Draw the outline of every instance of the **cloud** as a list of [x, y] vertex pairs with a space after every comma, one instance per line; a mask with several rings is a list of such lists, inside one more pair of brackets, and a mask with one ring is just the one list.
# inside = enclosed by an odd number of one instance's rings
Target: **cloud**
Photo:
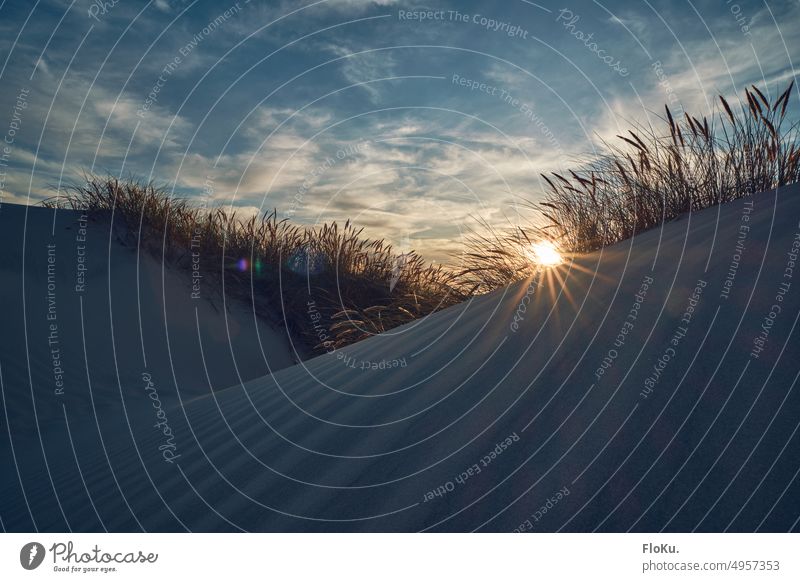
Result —
[[40, 71], [46, 75], [50, 75], [49, 67], [45, 59], [42, 57], [37, 60], [35, 67], [36, 71]]
[[[703, 4], [705, 24], [690, 11], [660, 11], [676, 38], [647, 6], [609, 2], [609, 13], [587, 8], [582, 20], [611, 53], [623, 56], [632, 76], [624, 79], [608, 71], [582, 43], [571, 38], [550, 16], [535, 19], [525, 3], [496, 3], [490, 16], [521, 24], [543, 40], [512, 39], [469, 22], [412, 23], [394, 18], [362, 19], [394, 13], [393, 1], [334, 0], [301, 10], [245, 41], [225, 62], [210, 69], [244, 35], [302, 6], [292, 0], [242, 5], [242, 11], [211, 33], [170, 75], [158, 99], [143, 116], [139, 111], [164, 66], [225, 7], [197, 4], [151, 45], [173, 16], [187, 5], [175, 0], [156, 0], [124, 38], [119, 35], [139, 8], [122, 2], [109, 11], [77, 54], [77, 42], [91, 23], [70, 13], [40, 60], [55, 23], [44, 11], [31, 20], [9, 64], [0, 111], [7, 110], [14, 89], [27, 82], [33, 64], [37, 62], [24, 129], [14, 151], [15, 171], [7, 183], [16, 200], [24, 199], [35, 159], [32, 198], [47, 196], [60, 176], [78, 178], [82, 170], [121, 172], [167, 184], [183, 196], [201, 195], [209, 176], [214, 184], [214, 203], [234, 205], [247, 212], [273, 208], [301, 223], [353, 219], [369, 236], [411, 241], [412, 246], [441, 261], [458, 246], [461, 234], [478, 215], [502, 226], [507, 216], [516, 221], [518, 203], [541, 196], [540, 172], [559, 170], [635, 123], [656, 119], [669, 95], [651, 66], [651, 58], [660, 60], [665, 78], [686, 109], [701, 115], [712, 107], [717, 93], [732, 95], [751, 82], [774, 89], [794, 77], [789, 58], [797, 58], [799, 5], [772, 3], [751, 15], [752, 47], [726, 5]], [[518, 104], [453, 85], [448, 78], [454, 73], [490, 83], [510, 93]], [[22, 22], [0, 21], [0, 38], [9, 46]], [[398, 75], [431, 75], [448, 79], [378, 81]], [[472, 13], [464, 4], [443, 0], [432, 6]], [[291, 43], [243, 77], [242, 72], [287, 43]], [[498, 59], [506, 59], [537, 74], [537, 80]], [[111, 56], [94, 86], [92, 80], [105, 56]], [[59, 89], [58, 82], [69, 62], [73, 65]], [[626, 29], [645, 45], [650, 57], [635, 43]], [[396, 44], [415, 48], [379, 50]], [[300, 72], [314, 70], [280, 87]], [[770, 9], [780, 25], [781, 42]], [[563, 58], [547, 45], [564, 50]]]
[[608, 17], [608, 22], [613, 25], [617, 25], [623, 28], [636, 38], [637, 41], [644, 44], [651, 36], [651, 27], [649, 22], [640, 15], [632, 11], [622, 11]]
[[389, 51], [381, 50], [366, 52], [352, 51], [340, 45], [326, 44], [327, 51], [338, 57], [343, 57], [338, 62], [341, 73], [349, 85], [358, 85], [368, 96], [371, 103], [379, 105], [382, 101], [382, 92], [391, 86], [390, 82], [372, 82], [381, 79], [385, 79], [396, 75], [396, 58]]

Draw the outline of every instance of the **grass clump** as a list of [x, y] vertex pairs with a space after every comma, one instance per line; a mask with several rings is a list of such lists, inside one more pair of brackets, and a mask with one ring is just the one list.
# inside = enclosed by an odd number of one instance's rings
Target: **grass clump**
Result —
[[[117, 230], [125, 243], [137, 246], [188, 272], [199, 267], [205, 281], [215, 281], [226, 296], [249, 302], [257, 315], [276, 323], [283, 322], [313, 355], [334, 350], [465, 300], [470, 295], [451, 272], [428, 264], [415, 252], [399, 254], [385, 240], [370, 240], [348, 221], [342, 226], [334, 222], [314, 228], [298, 226], [278, 217], [276, 211], [246, 218], [229, 209], [198, 207], [153, 185], [107, 177], [89, 176], [85, 182], [71, 187], [65, 193], [44, 202], [46, 206], [76, 209], [113, 218]], [[191, 253], [201, 258], [198, 264]]]
[[192, 252], [200, 253], [203, 278], [217, 280], [225, 294], [251, 302], [256, 314], [285, 324], [314, 353], [331, 351], [532, 275], [539, 265], [530, 251], [546, 240], [566, 254], [596, 251], [689, 212], [800, 181], [800, 144], [797, 124], [784, 124], [793, 83], [771, 103], [755, 85], [745, 91], [746, 100], [737, 114], [722, 95], [719, 109], [701, 120], [686, 113], [677, 120], [666, 105], [663, 132], [647, 124], [618, 137], [620, 141], [576, 170], [542, 176], [546, 184], [545, 199], [529, 206], [539, 212], [531, 224], [502, 231], [483, 221], [466, 238], [459, 271], [430, 266], [415, 252], [399, 254], [385, 240], [370, 240], [349, 222], [304, 228], [279, 219], [276, 212], [243, 218], [234, 211], [196, 207], [149, 184], [93, 176], [47, 204], [110, 214], [122, 225], [128, 241], [189, 270]]
[[529, 202], [528, 209], [534, 211], [532, 220], [524, 226], [499, 229], [482, 221], [480, 229], [467, 236], [463, 270], [459, 272], [459, 281], [467, 288], [479, 292], [490, 291], [531, 276], [538, 267], [530, 252], [540, 241], [548, 241], [567, 256], [590, 252], [621, 241], [687, 213], [800, 181], [800, 143], [797, 123], [786, 126], [785, 118], [793, 87], [793, 83], [772, 102], [755, 86], [745, 91], [746, 100], [737, 115], [725, 98], [719, 97], [720, 109], [709, 117], [700, 119], [686, 113], [678, 120], [665, 105], [664, 132], [647, 125], [619, 136], [618, 145], [606, 145], [605, 151], [576, 170], [542, 176], [546, 188], [543, 202]]
[[571, 252], [589, 252], [620, 241], [686, 213], [797, 182], [800, 178], [800, 146], [797, 122], [787, 127], [784, 123], [793, 83], [771, 103], [757, 87], [745, 90], [746, 101], [737, 115], [723, 96], [719, 96], [720, 108], [708, 118], [699, 119], [686, 113], [677, 120], [665, 105], [665, 132], [659, 133], [650, 125], [618, 136], [620, 144], [608, 146], [605, 154], [566, 176], [558, 173], [543, 177], [547, 184], [546, 200], [538, 204], [546, 221], [544, 231]]
[[471, 230], [464, 238], [465, 249], [461, 257], [461, 267], [455, 276], [462, 288], [467, 289], [470, 294], [481, 294], [505, 287], [515, 281], [523, 280], [533, 275], [538, 266], [532, 250], [537, 243], [550, 240], [543, 230], [532, 225], [504, 229], [495, 227], [484, 220], [478, 219], [478, 228]]

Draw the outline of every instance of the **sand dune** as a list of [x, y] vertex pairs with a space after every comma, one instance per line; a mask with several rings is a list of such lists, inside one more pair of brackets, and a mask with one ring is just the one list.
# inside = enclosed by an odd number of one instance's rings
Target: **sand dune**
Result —
[[[101, 419], [106, 406], [120, 406], [120, 396], [139, 398], [142, 374], [148, 373], [158, 379], [166, 407], [175, 404], [176, 384], [187, 398], [209, 393], [209, 386], [218, 389], [295, 364], [294, 352], [286, 333], [254, 318], [246, 306], [234, 301], [226, 304], [213, 283], [201, 281], [195, 291], [190, 272], [176, 273], [148, 254], [119, 242], [120, 227], [111, 232], [107, 222], [90, 220], [79, 212], [10, 205], [0, 208], [2, 303], [6, 307], [0, 344], [7, 410], [15, 430], [34, 430], [36, 416], [45, 427], [54, 417], [63, 420], [65, 405], [71, 418], [93, 418], [96, 410]], [[35, 418], [31, 400], [35, 396]]]
[[[791, 187], [701, 211], [498, 292], [468, 302], [342, 350], [292, 366], [292, 350], [281, 331], [259, 323], [240, 306], [227, 314], [211, 293], [198, 304], [189, 299], [185, 278], [115, 242], [101, 223], [89, 224], [84, 292], [76, 293], [76, 215], [60, 212], [51, 236], [52, 211], [3, 205], [0, 215], [3, 327], [0, 348], [3, 402], [2, 463], [17, 469], [0, 477], [0, 515], [7, 530], [90, 531], [256, 530], [261, 531], [630, 531], [797, 531], [800, 462], [797, 321], [800, 314], [800, 285], [793, 270], [800, 241], [800, 187]], [[56, 395], [53, 353], [48, 342], [48, 247], [55, 240], [57, 336], [65, 393]]]

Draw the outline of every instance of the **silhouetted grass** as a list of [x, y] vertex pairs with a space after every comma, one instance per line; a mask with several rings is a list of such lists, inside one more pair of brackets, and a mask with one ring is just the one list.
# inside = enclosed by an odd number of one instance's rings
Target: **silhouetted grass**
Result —
[[548, 186], [546, 198], [539, 206], [547, 222], [543, 230], [563, 247], [573, 252], [589, 252], [620, 241], [686, 213], [797, 182], [800, 178], [800, 147], [797, 124], [784, 128], [784, 121], [793, 83], [771, 104], [759, 89], [745, 90], [746, 102], [737, 116], [726, 100], [720, 95], [720, 109], [709, 118], [699, 119], [688, 114], [677, 120], [665, 105], [665, 130], [662, 134], [648, 126], [617, 136], [621, 142], [607, 148], [607, 153], [565, 176], [558, 173], [543, 177]]
[[478, 226], [470, 231], [464, 238], [465, 251], [460, 255], [460, 268], [457, 272], [455, 278], [460, 286], [471, 294], [483, 294], [506, 286], [511, 283], [531, 276], [537, 267], [530, 250], [535, 243], [547, 239], [540, 230], [532, 226], [511, 228], [497, 228], [484, 220], [478, 219]]
[[745, 91], [746, 102], [737, 116], [726, 100], [720, 95], [720, 109], [710, 118], [699, 119], [688, 114], [677, 120], [665, 105], [664, 130], [661, 134], [649, 125], [616, 137], [621, 140], [577, 170], [543, 176], [546, 186], [544, 201], [530, 204], [535, 211], [530, 223], [523, 227], [503, 228], [483, 223], [481, 229], [467, 238], [465, 268], [459, 274], [459, 283], [478, 286], [478, 291], [489, 291], [528, 277], [536, 267], [530, 256], [531, 244], [547, 239], [568, 255], [587, 253], [621, 241], [684, 214], [800, 181], [800, 143], [797, 123], [783, 127], [793, 83], [771, 103], [756, 86]]
[[398, 255], [385, 240], [370, 240], [348, 221], [343, 226], [333, 223], [314, 228], [304, 228], [279, 219], [276, 212], [244, 218], [223, 208], [207, 209], [192, 205], [185, 199], [174, 198], [153, 185], [107, 177], [89, 176], [86, 183], [73, 186], [64, 194], [44, 202], [45, 206], [71, 208], [112, 216], [126, 243], [138, 246], [187, 272], [193, 269], [192, 252], [197, 253], [203, 278], [219, 282], [227, 296], [250, 302], [257, 314], [274, 322], [283, 320], [314, 354], [330, 351], [382, 332], [466, 299], [469, 295], [449, 271], [429, 265], [415, 251]]
[[662, 134], [649, 125], [616, 137], [621, 141], [577, 170], [543, 176], [547, 186], [544, 202], [530, 204], [540, 212], [539, 224], [502, 230], [482, 221], [467, 237], [459, 271], [430, 266], [416, 253], [397, 254], [385, 240], [370, 240], [349, 222], [307, 229], [278, 219], [276, 212], [241, 219], [234, 211], [198, 208], [149, 184], [95, 177], [44, 204], [112, 214], [121, 222], [129, 244], [135, 244], [179, 266], [190, 268], [191, 252], [200, 254], [203, 277], [216, 279], [226, 294], [251, 302], [257, 314], [284, 322], [315, 353], [336, 349], [527, 277], [538, 267], [530, 252], [533, 243], [547, 239], [568, 254], [589, 252], [620, 241], [689, 212], [800, 181], [800, 147], [797, 124], [783, 128], [793, 83], [771, 103], [755, 86], [745, 91], [746, 101], [737, 115], [722, 96], [719, 111], [702, 120], [687, 114], [676, 120], [667, 106]]

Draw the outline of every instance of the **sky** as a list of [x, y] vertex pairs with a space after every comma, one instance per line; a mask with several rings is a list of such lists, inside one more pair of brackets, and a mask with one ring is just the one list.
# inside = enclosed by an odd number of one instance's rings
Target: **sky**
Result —
[[387, 238], [403, 251], [414, 249], [433, 261], [450, 262], [480, 219], [500, 228], [536, 219], [528, 204], [543, 199], [540, 173], [574, 168], [634, 123], [660, 123], [664, 105], [696, 115], [710, 114], [720, 93], [735, 102], [752, 83], [774, 97], [795, 77], [794, 64], [800, 62], [799, 0], [679, 0], [531, 2], [527, 0], [410, 2], [389, 0], [258, 1], [0, 0], [0, 202], [36, 204], [93, 173], [153, 182], [202, 206], [232, 205], [245, 214], [276, 209], [280, 217], [310, 225], [349, 218], [371, 238]]

